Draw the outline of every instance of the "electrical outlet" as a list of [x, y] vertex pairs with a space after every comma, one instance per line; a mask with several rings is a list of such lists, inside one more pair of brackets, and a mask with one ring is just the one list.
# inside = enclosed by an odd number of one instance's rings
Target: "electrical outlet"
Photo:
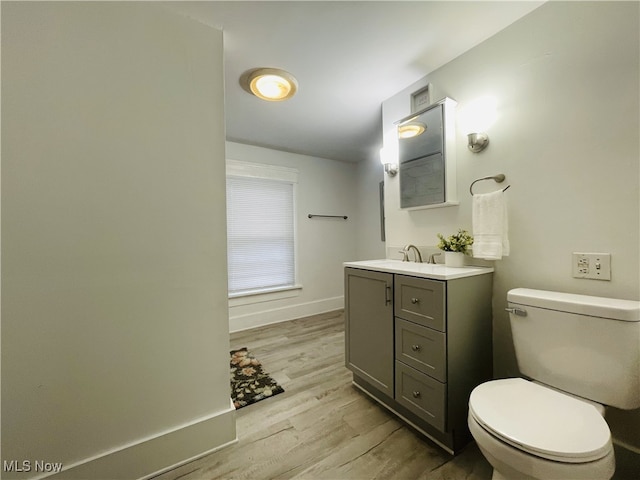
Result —
[[611, 280], [611, 253], [587, 253], [573, 252], [573, 277], [577, 278], [581, 278], [601, 280]]

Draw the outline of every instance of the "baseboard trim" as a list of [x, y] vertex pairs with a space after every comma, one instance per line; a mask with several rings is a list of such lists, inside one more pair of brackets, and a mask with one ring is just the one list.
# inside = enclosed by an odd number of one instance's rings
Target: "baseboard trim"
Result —
[[632, 452], [637, 455], [640, 455], [640, 448], [637, 447], [616, 439], [617, 438], [613, 438], [612, 441], [614, 444], [631, 452]]
[[236, 315], [235, 317], [231, 311], [229, 320], [230, 328], [230, 333], [234, 333], [255, 328], [279, 323], [296, 319], [329, 312], [344, 308], [344, 297], [340, 296], [316, 301], [298, 304], [277, 308], [264, 310], [243, 315]]
[[126, 479], [148, 479], [237, 442], [235, 419], [237, 410], [231, 405], [227, 409], [165, 431], [116, 448], [92, 457], [87, 458], [64, 467], [60, 473], [35, 478], [47, 478], [47, 480], [81, 480], [109, 478], [113, 480]]

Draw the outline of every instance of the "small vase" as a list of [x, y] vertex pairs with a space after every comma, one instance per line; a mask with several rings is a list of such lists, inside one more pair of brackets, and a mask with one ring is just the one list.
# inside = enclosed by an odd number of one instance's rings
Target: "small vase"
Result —
[[464, 260], [465, 254], [460, 252], [444, 252], [445, 256], [445, 265], [448, 267], [464, 267]]

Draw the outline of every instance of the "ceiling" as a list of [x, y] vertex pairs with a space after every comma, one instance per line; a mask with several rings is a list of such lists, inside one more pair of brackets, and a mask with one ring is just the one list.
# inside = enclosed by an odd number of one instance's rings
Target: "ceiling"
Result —
[[[320, 1], [229, 1], [199, 1], [164, 4], [169, 8], [224, 31], [226, 128], [228, 140], [336, 160], [356, 162], [376, 155], [381, 146], [382, 130], [381, 103], [418, 80], [509, 25], [545, 2], [503, 1]], [[296, 96], [286, 102], [265, 102], [247, 93], [239, 84], [239, 77], [247, 70], [258, 67], [277, 67], [287, 70], [297, 78], [299, 86]]]

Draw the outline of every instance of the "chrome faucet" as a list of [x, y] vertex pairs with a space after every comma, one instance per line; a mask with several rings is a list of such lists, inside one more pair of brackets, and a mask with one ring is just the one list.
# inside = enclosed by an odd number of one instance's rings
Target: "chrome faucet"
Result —
[[435, 256], [437, 256], [441, 255], [441, 251], [440, 253], [435, 253], [430, 255], [427, 262], [429, 264], [434, 264], [438, 263], [435, 261]]
[[398, 253], [403, 253], [403, 260], [401, 261], [409, 261], [409, 257], [408, 253], [413, 249], [415, 253], [415, 261], [419, 263], [422, 263], [422, 259], [421, 254], [417, 247], [411, 244], [407, 244], [409, 245], [405, 245], [403, 249]]

